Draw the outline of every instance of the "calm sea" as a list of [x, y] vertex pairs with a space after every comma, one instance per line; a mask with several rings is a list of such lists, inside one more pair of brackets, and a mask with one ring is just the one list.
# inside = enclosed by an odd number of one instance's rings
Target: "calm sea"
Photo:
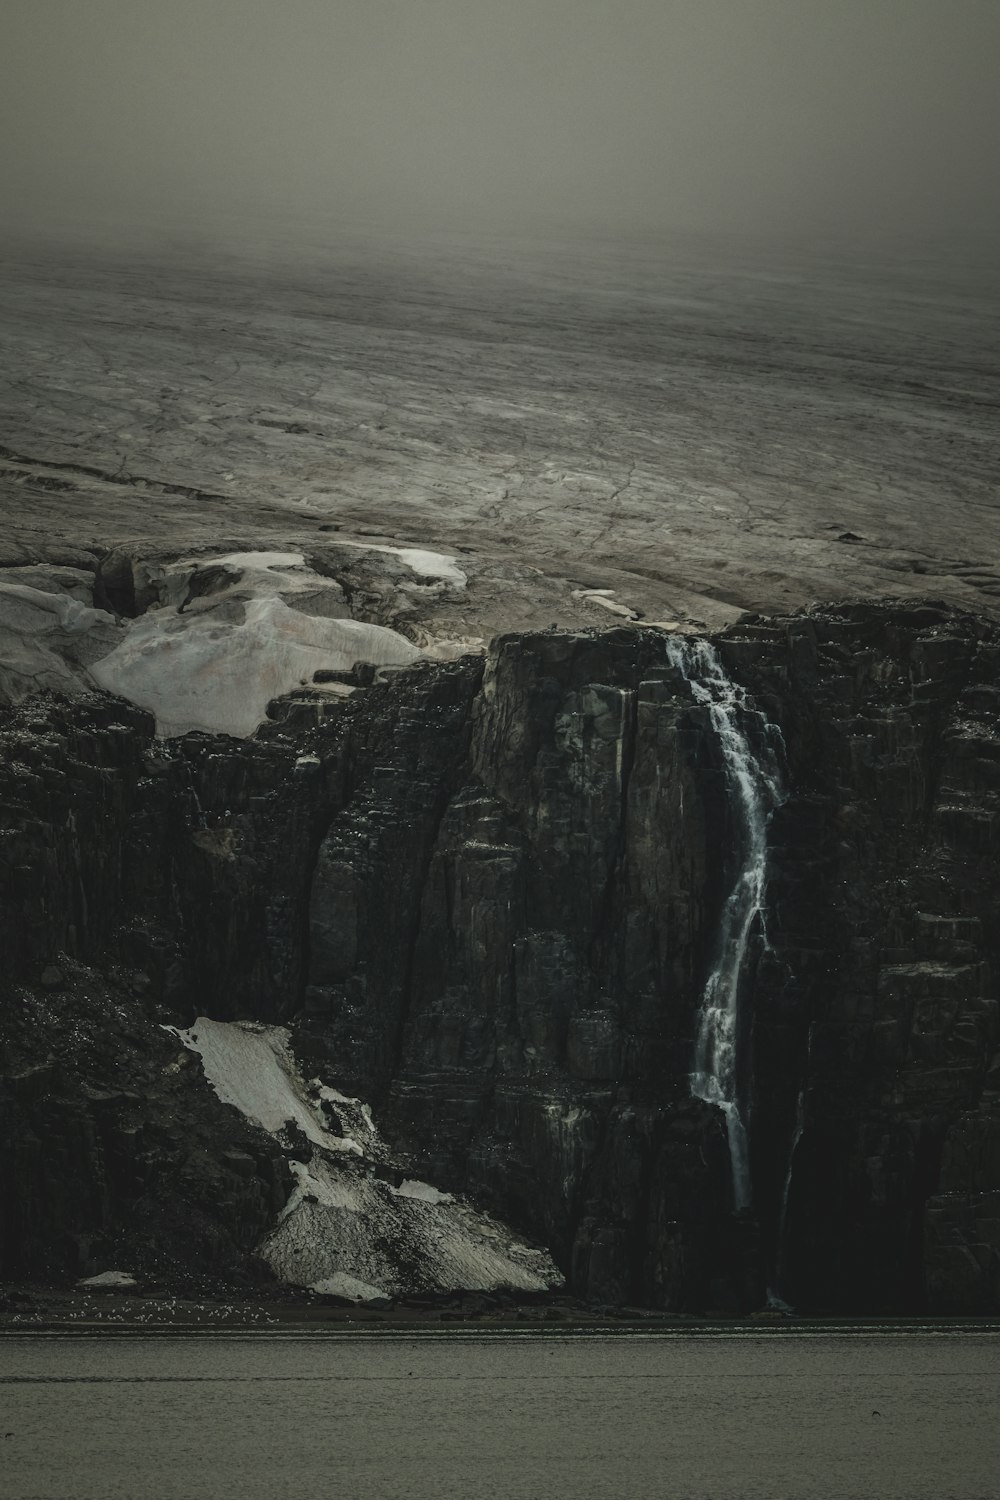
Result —
[[498, 1496], [508, 1500], [621, 1500], [750, 1497], [905, 1500], [1000, 1496], [1000, 1334], [858, 1333], [537, 1335], [485, 1334], [410, 1335], [12, 1336], [0, 1341], [0, 1496], [13, 1500], [197, 1500], [201, 1497], [448, 1500]]

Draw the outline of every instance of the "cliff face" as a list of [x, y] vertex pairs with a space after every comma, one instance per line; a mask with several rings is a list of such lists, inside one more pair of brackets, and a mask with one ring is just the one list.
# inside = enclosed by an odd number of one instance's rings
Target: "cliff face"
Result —
[[136, 1262], [238, 1273], [290, 1188], [281, 1149], [216, 1099], [160, 1026], [204, 1016], [284, 1023], [309, 1070], [370, 1103], [399, 1160], [443, 1189], [465, 1193], [547, 1246], [577, 1292], [595, 1299], [683, 1310], [758, 1306], [769, 1290], [798, 1306], [855, 1311], [982, 1311], [1000, 1306], [1000, 1044], [996, 1010], [1000, 837], [1000, 636], [993, 625], [934, 606], [848, 605], [784, 618], [746, 619], [716, 640], [720, 662], [760, 711], [745, 718], [747, 742], [780, 732], [782, 801], [769, 821], [764, 909], [752, 922], [740, 970], [736, 1072], [749, 1139], [752, 1206], [735, 1215], [724, 1114], [689, 1089], [695, 1040], [724, 904], [740, 871], [741, 830], [716, 726], [655, 631], [505, 636], [490, 659], [404, 670], [333, 709], [304, 698], [284, 700], [252, 742], [201, 735], [155, 742], [149, 718], [116, 699], [41, 700], [6, 713], [3, 731], [4, 1074], [3, 1272], [81, 1274], [118, 1253]]

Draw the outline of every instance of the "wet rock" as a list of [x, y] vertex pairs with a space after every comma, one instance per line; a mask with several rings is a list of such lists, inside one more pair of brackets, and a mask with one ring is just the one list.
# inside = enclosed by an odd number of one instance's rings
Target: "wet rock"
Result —
[[[372, 1103], [408, 1174], [470, 1197], [550, 1248], [575, 1293], [604, 1304], [738, 1312], [763, 1305], [769, 1287], [798, 1307], [842, 1311], [995, 1311], [1000, 1304], [1000, 1037], [996, 1001], [1000, 954], [1000, 638], [994, 625], [935, 604], [861, 602], [739, 623], [717, 640], [722, 660], [783, 737], [785, 801], [772, 817], [765, 911], [751, 933], [741, 998], [753, 1193], [750, 1211], [734, 1215], [722, 1112], [689, 1096], [697, 1015], [737, 840], [723, 764], [706, 710], [667, 659], [661, 632], [638, 629], [501, 637], [489, 657], [403, 671], [345, 700], [335, 716], [286, 714], [242, 744], [210, 734], [157, 743], [148, 716], [110, 697], [29, 701], [3, 716], [0, 918], [8, 961], [0, 1023], [6, 1050], [0, 1109], [8, 1141], [0, 1263], [7, 1272], [42, 1262], [75, 1277], [118, 1263], [152, 1269], [158, 1237], [192, 1265], [249, 1275], [256, 1243], [290, 1191], [285, 1159], [215, 1099], [159, 1027], [206, 1014], [288, 1024], [307, 1073]], [[65, 989], [39, 982], [56, 954]]]

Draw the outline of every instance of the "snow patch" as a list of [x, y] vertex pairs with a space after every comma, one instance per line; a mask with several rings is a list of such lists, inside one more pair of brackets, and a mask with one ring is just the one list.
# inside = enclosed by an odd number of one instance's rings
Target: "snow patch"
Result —
[[449, 1203], [453, 1201], [453, 1195], [441, 1192], [431, 1185], [418, 1180], [405, 1179], [400, 1185], [391, 1189], [395, 1196], [407, 1198], [428, 1203]]
[[484, 638], [480, 636], [464, 635], [434, 640], [425, 640], [421, 648], [422, 654], [430, 660], [441, 661], [452, 661], [468, 654], [483, 655], [486, 649]]
[[417, 575], [454, 584], [460, 588], [465, 588], [468, 582], [467, 574], [459, 568], [455, 557], [419, 548], [364, 542], [345, 541], [338, 538], [336, 546], [383, 553], [396, 556]]
[[[426, 1290], [547, 1290], [563, 1283], [547, 1252], [521, 1244], [506, 1226], [430, 1184], [407, 1177], [394, 1187], [375, 1171], [375, 1162], [390, 1164], [367, 1105], [315, 1080], [306, 1084], [295, 1066], [286, 1029], [249, 1022], [220, 1022], [201, 1017], [189, 1029], [163, 1028], [200, 1056], [207, 1079], [219, 1097], [294, 1151], [287, 1127], [292, 1121], [314, 1146], [309, 1161], [289, 1160], [295, 1187], [276, 1222], [257, 1251], [285, 1283], [360, 1300]], [[332, 1116], [346, 1131], [340, 1137], [328, 1127]]]
[[79, 1288], [103, 1289], [122, 1289], [134, 1287], [138, 1284], [137, 1279], [130, 1273], [118, 1270], [109, 1270], [76, 1282]]
[[233, 570], [270, 571], [276, 569], [291, 569], [305, 567], [305, 556], [300, 553], [251, 551], [228, 554], [218, 557], [198, 560], [201, 566], [209, 564]]
[[434, 552], [410, 548], [389, 549], [398, 553], [400, 559], [418, 575], [453, 583], [463, 589], [468, 581], [466, 573], [458, 567], [455, 558]]
[[121, 631], [113, 615], [93, 608], [66, 593], [6, 581], [0, 582], [0, 703], [15, 703], [37, 691], [77, 692], [90, 689], [89, 664], [113, 649]]
[[257, 1249], [281, 1281], [322, 1291], [337, 1275], [348, 1275], [390, 1296], [425, 1290], [492, 1290], [502, 1287], [538, 1292], [561, 1284], [561, 1278], [546, 1253], [518, 1243], [509, 1229], [444, 1193], [434, 1199], [403, 1193], [366, 1171], [360, 1162], [332, 1161], [317, 1151], [309, 1163], [292, 1163], [296, 1188], [279, 1221]]
[[23, 584], [3, 582], [0, 586], [0, 595], [13, 606], [20, 605], [25, 612], [36, 611], [41, 615], [51, 617], [51, 629], [58, 629], [67, 634], [77, 635], [89, 630], [96, 624], [109, 622], [110, 617], [104, 612], [90, 607], [69, 595], [42, 590]]
[[361, 1303], [385, 1299], [386, 1295], [385, 1291], [348, 1275], [338, 1272], [332, 1276], [313, 1283], [311, 1289], [317, 1293], [339, 1297], [345, 1300]]
[[317, 669], [349, 670], [357, 661], [399, 666], [411, 663], [421, 654], [408, 640], [390, 629], [348, 619], [315, 617], [290, 608], [277, 596], [255, 598], [244, 605], [242, 622], [228, 622], [210, 612], [193, 614], [161, 610], [149, 612], [129, 624], [123, 643], [90, 669], [96, 684], [155, 713], [158, 733], [165, 738], [195, 730], [247, 737], [265, 720], [268, 701], [309, 683]]
[[279, 1136], [292, 1121], [311, 1141], [329, 1150], [362, 1154], [362, 1147], [350, 1137], [339, 1137], [329, 1130], [321, 1113], [321, 1090], [313, 1102], [302, 1082], [289, 1049], [287, 1030], [249, 1022], [227, 1023], [201, 1018], [188, 1031], [166, 1027], [184, 1046], [199, 1054], [206, 1077], [222, 1102], [231, 1105], [270, 1134]]
[[352, 1213], [358, 1212], [359, 1202], [350, 1179], [338, 1179], [319, 1169], [313, 1169], [311, 1165], [297, 1160], [291, 1160], [288, 1164], [295, 1181], [295, 1186], [278, 1219], [279, 1226], [290, 1218], [302, 1204], [315, 1202], [325, 1207]]
[[632, 621], [638, 618], [636, 611], [612, 598], [615, 591], [610, 589], [578, 589], [572, 591], [572, 597], [582, 602], [592, 603], [598, 605], [615, 614]]

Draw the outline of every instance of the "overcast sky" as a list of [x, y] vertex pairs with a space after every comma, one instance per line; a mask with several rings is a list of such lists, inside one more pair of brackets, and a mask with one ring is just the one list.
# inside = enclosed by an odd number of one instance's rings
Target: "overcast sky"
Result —
[[6, 215], [82, 205], [127, 218], [155, 206], [188, 218], [222, 211], [310, 209], [351, 218], [500, 225], [529, 231], [548, 224], [628, 233], [672, 226], [728, 230], [970, 233], [999, 227], [1000, 0], [2, 0], [0, 7], [0, 186]]

